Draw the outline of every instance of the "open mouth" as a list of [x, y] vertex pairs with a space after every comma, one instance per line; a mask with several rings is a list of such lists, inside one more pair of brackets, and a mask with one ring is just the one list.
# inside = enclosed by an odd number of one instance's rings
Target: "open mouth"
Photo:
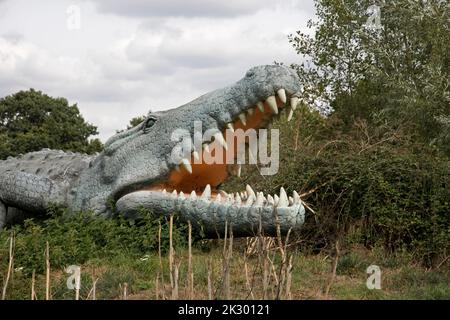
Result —
[[[221, 131], [214, 135], [212, 141], [204, 142], [201, 151], [193, 151], [190, 159], [184, 158], [170, 173], [166, 181], [147, 186], [123, 196], [118, 200], [116, 205], [117, 209], [130, 217], [138, 215], [140, 208], [144, 207], [165, 215], [179, 212], [188, 219], [192, 215], [192, 220], [210, 223], [213, 216], [216, 230], [222, 227], [225, 220], [246, 224], [246, 228], [254, 229], [263, 214], [273, 218], [274, 213], [280, 214], [290, 221], [286, 224], [294, 226], [303, 222], [304, 209], [298, 193], [294, 191], [289, 197], [281, 187], [279, 195], [265, 195], [261, 192], [255, 192], [248, 184], [242, 192], [228, 193], [217, 188], [231, 175], [241, 176], [241, 164], [227, 164], [226, 159], [236, 158], [238, 148], [244, 147], [238, 143], [247, 143], [246, 137], [239, 138], [239, 134], [248, 130], [265, 128], [279, 115], [285, 110], [288, 114], [288, 121], [291, 119], [299, 101], [298, 97], [284, 89], [280, 89], [272, 95], [254, 105], [246, 107], [243, 112], [232, 116], [233, 120], [222, 126]], [[223, 160], [208, 164], [198, 159], [215, 158], [217, 149], [222, 151]], [[232, 142], [227, 140], [226, 130], [233, 132], [236, 139]], [[249, 219], [239, 219], [244, 214]]]

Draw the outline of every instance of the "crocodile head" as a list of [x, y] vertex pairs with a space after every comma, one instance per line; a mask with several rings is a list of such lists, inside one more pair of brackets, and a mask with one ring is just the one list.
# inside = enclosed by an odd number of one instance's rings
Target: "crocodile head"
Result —
[[[150, 113], [142, 123], [135, 127], [112, 137], [106, 143], [104, 152], [95, 160], [93, 168], [100, 177], [101, 184], [106, 186], [108, 197], [114, 201], [119, 212], [131, 217], [136, 217], [142, 207], [147, 208], [156, 213], [166, 215], [176, 212], [187, 219], [200, 220], [208, 225], [214, 215], [216, 222], [231, 219], [239, 220], [239, 216], [252, 217], [253, 220], [265, 215], [270, 216], [273, 221], [274, 209], [286, 220], [285, 225], [295, 226], [303, 222], [304, 209], [297, 194], [288, 197], [282, 188], [279, 195], [272, 196], [253, 191], [248, 185], [243, 192], [232, 195], [216, 189], [233, 172], [239, 174], [240, 166], [225, 160], [235, 158], [240, 143], [245, 143], [245, 139], [236, 139], [234, 145], [227, 137], [229, 133], [242, 133], [249, 129], [266, 128], [273, 118], [285, 110], [291, 113], [296, 107], [300, 91], [300, 80], [293, 70], [283, 66], [268, 65], [251, 68], [242, 79], [230, 86], [206, 94], [180, 107], [166, 111]], [[174, 151], [186, 142], [186, 135], [192, 139], [193, 145], [189, 146], [189, 154], [184, 147], [184, 156], [176, 158]], [[209, 162], [205, 160], [219, 155], [219, 152], [223, 153], [223, 161]], [[195, 145], [197, 130], [199, 126], [203, 135], [199, 144]], [[178, 133], [184, 133], [181, 140]]]

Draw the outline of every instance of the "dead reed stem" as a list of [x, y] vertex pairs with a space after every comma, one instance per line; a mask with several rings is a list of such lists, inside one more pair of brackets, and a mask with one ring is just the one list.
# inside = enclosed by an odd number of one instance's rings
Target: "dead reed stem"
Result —
[[212, 286], [212, 280], [213, 272], [212, 265], [212, 261], [211, 257], [208, 261], [208, 272], [207, 277], [208, 295], [208, 299], [210, 300], [214, 299], [213, 298], [212, 291], [213, 293]]
[[51, 296], [50, 287], [50, 259], [49, 244], [47, 240], [46, 245], [45, 257], [46, 259], [46, 300], [50, 300]]
[[6, 296], [6, 293], [9, 281], [13, 271], [14, 253], [14, 248], [15, 236], [13, 231], [9, 240], [10, 244], [9, 249], [9, 260], [7, 273], [2, 292], [2, 300], [5, 300]]
[[173, 215], [170, 216], [169, 225], [169, 266], [170, 280], [172, 292], [172, 296], [173, 295], [174, 285], [173, 269], [174, 257], [173, 238]]
[[31, 291], [31, 300], [35, 300], [36, 296], [35, 289], [35, 270], [33, 270], [32, 273]]
[[333, 263], [332, 273], [328, 284], [325, 291], [325, 298], [328, 299], [329, 293], [329, 292], [334, 281], [336, 276], [336, 272], [340, 253], [339, 242], [340, 241], [336, 240], [335, 247], [335, 257]]
[[194, 276], [192, 268], [192, 225], [190, 221], [188, 221], [188, 272], [188, 277], [187, 281], [188, 285], [188, 295], [189, 299], [193, 299], [194, 297]]

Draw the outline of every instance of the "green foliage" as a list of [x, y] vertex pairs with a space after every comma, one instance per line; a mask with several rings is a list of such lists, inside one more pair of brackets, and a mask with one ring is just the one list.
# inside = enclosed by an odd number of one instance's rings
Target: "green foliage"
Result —
[[0, 99], [0, 159], [46, 148], [66, 150], [91, 154], [102, 150], [102, 143], [97, 139], [88, 141], [89, 136], [98, 134], [96, 127], [86, 122], [81, 115], [76, 104], [70, 105], [65, 98], [53, 98], [41, 92], [30, 89]]
[[[393, 127], [402, 127], [424, 143], [436, 145], [450, 156], [450, 57], [448, 47], [450, 40], [450, 31], [448, 21], [449, 8], [445, 1], [417, 1], [401, 0], [397, 1], [339, 0], [316, 0], [317, 18], [307, 24], [314, 30], [314, 37], [300, 31], [289, 37], [290, 42], [306, 62], [300, 65], [294, 65], [305, 85], [304, 99], [311, 105], [323, 102], [342, 115], [341, 119], [351, 124], [354, 118], [361, 117], [369, 123], [387, 123]], [[381, 17], [379, 29], [368, 28], [364, 26], [369, 16], [366, 9], [375, 4], [379, 6]]]
[[[66, 217], [61, 210], [56, 210], [50, 213], [50, 218], [40, 221], [29, 220], [22, 226], [13, 227], [16, 236], [15, 243], [15, 267], [24, 267], [23, 272], [30, 274], [34, 270], [39, 273], [43, 272], [45, 265], [45, 253], [46, 242], [48, 242], [51, 252], [52, 265], [57, 268], [63, 268], [69, 265], [80, 265], [91, 259], [102, 258], [124, 254], [129, 256], [142, 257], [146, 252], [158, 251], [158, 233], [160, 222], [162, 227], [161, 249], [164, 254], [169, 248], [168, 221], [156, 219], [150, 212], [143, 210], [141, 214], [142, 219], [138, 222], [131, 221], [119, 216], [113, 219], [104, 219], [89, 213], [82, 213]], [[174, 224], [173, 237], [174, 246], [184, 246], [186, 242], [186, 225]], [[8, 261], [8, 239], [10, 232], [0, 232], [0, 261]]]

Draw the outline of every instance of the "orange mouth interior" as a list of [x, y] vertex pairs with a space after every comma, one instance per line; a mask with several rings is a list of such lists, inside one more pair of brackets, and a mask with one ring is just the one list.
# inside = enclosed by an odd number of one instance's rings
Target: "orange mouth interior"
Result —
[[[167, 181], [164, 183], [151, 186], [150, 190], [161, 190], [165, 189], [169, 192], [173, 190], [182, 191], [188, 194], [194, 191], [200, 196], [207, 184], [211, 185], [213, 194], [217, 194], [216, 188], [228, 177], [229, 173], [227, 169], [226, 158], [230, 159], [234, 158], [237, 152], [237, 145], [236, 140], [232, 149], [229, 141], [226, 141], [228, 146], [227, 150], [223, 150], [223, 160], [220, 165], [216, 163], [210, 164], [204, 163], [203, 159], [208, 158], [215, 157], [215, 150], [222, 148], [217, 142], [213, 141], [209, 145], [211, 151], [202, 150], [202, 163], [195, 163], [193, 158], [190, 159], [193, 173], [189, 173], [182, 165], [179, 171], [172, 170]], [[238, 118], [233, 122], [234, 130], [240, 129], [244, 130], [260, 128], [262, 123], [269, 117], [273, 117], [273, 112], [265, 101], [264, 106], [264, 113], [255, 107], [252, 116], [246, 112], [247, 119], [245, 126]], [[277, 104], [279, 109], [283, 107], [284, 103], [277, 97]], [[226, 139], [225, 128], [222, 133]]]

